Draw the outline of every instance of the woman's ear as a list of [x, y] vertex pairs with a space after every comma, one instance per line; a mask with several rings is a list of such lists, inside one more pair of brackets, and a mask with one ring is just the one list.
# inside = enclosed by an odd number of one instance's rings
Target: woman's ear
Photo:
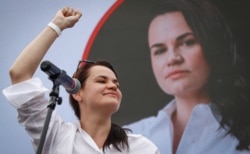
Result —
[[80, 101], [81, 101], [80, 91], [76, 92], [78, 93], [72, 94], [72, 96], [75, 100], [79, 102]]

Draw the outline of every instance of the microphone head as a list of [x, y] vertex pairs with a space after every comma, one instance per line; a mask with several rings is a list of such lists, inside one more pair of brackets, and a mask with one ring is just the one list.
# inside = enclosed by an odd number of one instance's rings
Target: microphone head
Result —
[[74, 80], [74, 84], [75, 84], [73, 88], [72, 89], [68, 89], [66, 90], [69, 94], [73, 94], [78, 92], [80, 90], [81, 86], [81, 85], [80, 81], [74, 78], [71, 78]]
[[43, 61], [40, 66], [41, 70], [45, 72], [49, 70], [51, 67], [51, 63], [48, 61]]

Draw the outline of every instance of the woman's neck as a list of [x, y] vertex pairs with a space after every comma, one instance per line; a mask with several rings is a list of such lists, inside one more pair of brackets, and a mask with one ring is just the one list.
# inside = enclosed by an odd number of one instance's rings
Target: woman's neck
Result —
[[81, 128], [85, 130], [92, 138], [95, 142], [99, 148], [102, 148], [107, 138], [111, 128], [111, 118], [106, 119], [104, 118], [99, 118], [95, 116], [85, 115], [81, 118], [80, 122], [81, 124]]
[[210, 98], [208, 94], [204, 93], [203, 94], [195, 95], [197, 96], [191, 95], [187, 95], [175, 96], [176, 108], [176, 114], [177, 114], [179, 118], [185, 118], [183, 117], [189, 118], [194, 107], [198, 104], [208, 104], [210, 102]]

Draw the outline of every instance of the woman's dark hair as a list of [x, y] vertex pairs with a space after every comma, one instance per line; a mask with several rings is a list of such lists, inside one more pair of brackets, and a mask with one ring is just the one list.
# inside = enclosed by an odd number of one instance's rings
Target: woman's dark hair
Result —
[[[112, 123], [110, 132], [103, 146], [103, 151], [111, 145], [113, 145], [118, 151], [122, 152], [122, 149], [129, 148], [128, 140], [127, 131], [131, 131], [129, 129], [123, 128], [113, 123]], [[81, 88], [85, 86], [85, 83], [87, 79], [89, 76], [89, 72], [92, 67], [97, 66], [103, 66], [108, 68], [113, 71], [116, 77], [118, 78], [117, 74], [115, 70], [112, 65], [108, 62], [104, 60], [100, 60], [93, 62], [87, 61], [89, 62], [84, 62], [77, 70], [73, 76], [75, 78], [79, 80], [81, 84]], [[70, 94], [69, 98], [72, 109], [73, 107], [74, 112], [78, 119], [80, 119], [80, 115], [81, 113], [79, 105], [79, 104]]]
[[241, 150], [246, 149], [250, 150], [250, 105], [248, 86], [246, 82], [239, 71], [239, 58], [234, 40], [230, 29], [224, 18], [218, 9], [211, 3], [207, 0], [164, 0], [161, 4], [153, 7], [151, 20], [156, 16], [171, 12], [181, 11], [187, 23], [190, 27], [201, 44], [207, 61], [211, 70], [211, 74], [209, 82], [208, 81], [209, 92], [212, 102], [212, 106], [222, 117], [220, 124], [221, 128], [229, 128], [228, 133], [236, 137], [239, 141], [239, 143], [236, 149]]

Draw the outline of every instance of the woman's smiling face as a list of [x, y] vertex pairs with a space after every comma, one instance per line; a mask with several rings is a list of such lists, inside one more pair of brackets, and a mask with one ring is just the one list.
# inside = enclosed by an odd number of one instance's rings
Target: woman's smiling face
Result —
[[109, 68], [102, 66], [93, 66], [89, 71], [89, 76], [86, 81], [84, 86], [81, 90], [81, 101], [82, 106], [85, 106], [81, 109], [85, 110], [89, 110], [98, 111], [98, 112], [103, 111], [107, 112], [107, 114], [111, 114], [117, 111], [119, 108], [121, 102], [122, 96], [122, 94], [119, 88], [119, 83], [114, 73]]

